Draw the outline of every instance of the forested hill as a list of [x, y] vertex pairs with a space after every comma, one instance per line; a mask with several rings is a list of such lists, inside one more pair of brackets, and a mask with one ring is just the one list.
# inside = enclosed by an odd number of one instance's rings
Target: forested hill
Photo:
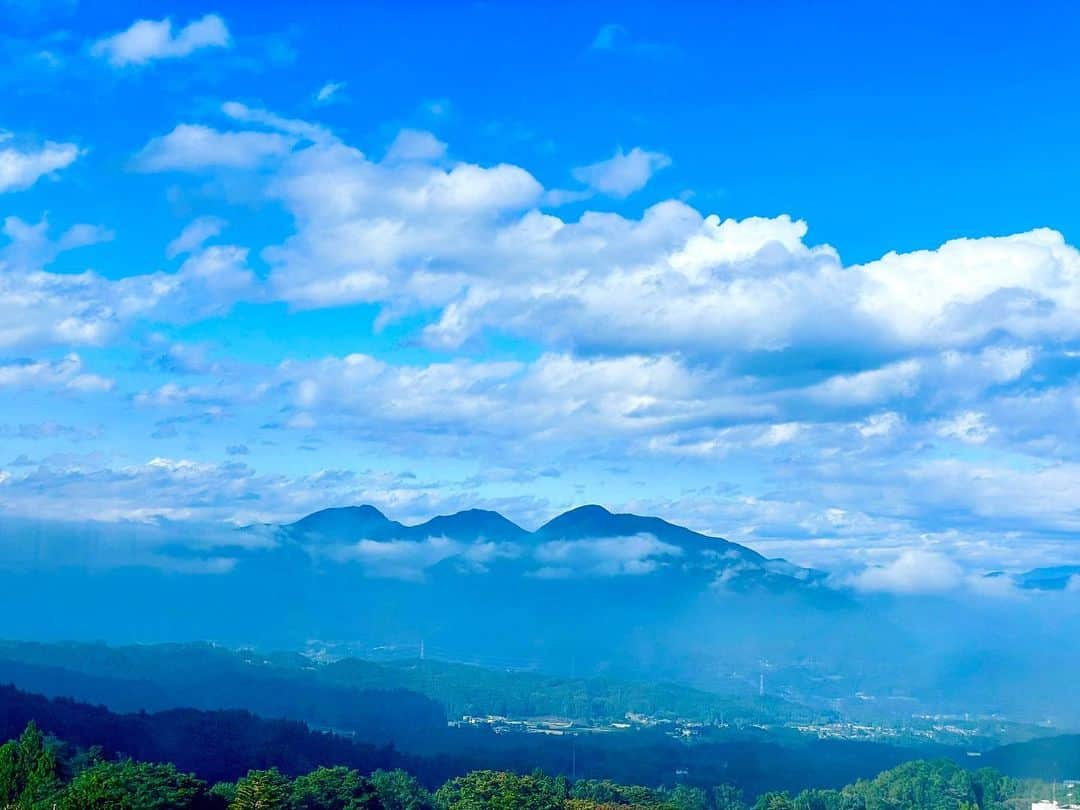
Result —
[[100, 644], [0, 642], [0, 683], [9, 682], [31, 691], [100, 703], [119, 711], [154, 710], [183, 706], [205, 709], [242, 708], [267, 716], [281, 716], [363, 734], [366, 740], [407, 743], [419, 732], [444, 727], [447, 719], [464, 715], [557, 716], [583, 720], [621, 719], [629, 712], [710, 722], [723, 716], [730, 723], [802, 721], [826, 715], [770, 695], [752, 693], [720, 695], [675, 684], [603, 678], [575, 678], [487, 668], [427, 659], [372, 661], [350, 658], [323, 662], [292, 653], [262, 654], [205, 644], [173, 644], [112, 647]]
[[366, 772], [378, 768], [397, 767], [406, 761], [392, 749], [360, 744], [333, 734], [313, 731], [301, 722], [263, 719], [245, 711], [200, 711], [192, 709], [175, 709], [154, 713], [117, 714], [100, 707], [61, 698], [50, 699], [0, 685], [0, 739], [17, 737], [28, 723], [34, 721], [42, 730], [79, 747], [101, 746], [107, 756], [126, 756], [140, 761], [169, 762], [210, 782], [235, 779], [250, 769], [276, 767], [295, 775], [328, 763], [346, 765]]
[[1062, 735], [1001, 746], [984, 754], [981, 760], [987, 765], [1020, 777], [1059, 781], [1080, 778], [1080, 735]]
[[101, 745], [109, 755], [124, 754], [143, 760], [168, 761], [207, 780], [233, 779], [250, 769], [276, 766], [291, 776], [321, 765], [346, 765], [360, 770], [405, 765], [426, 785], [435, 786], [451, 777], [482, 768], [528, 771], [538, 766], [550, 773], [662, 784], [673, 781], [678, 770], [689, 770], [703, 783], [734, 782], [749, 793], [804, 785], [837, 786], [931, 751], [868, 743], [808, 740], [800, 745], [782, 745], [752, 734], [722, 742], [689, 745], [657, 731], [560, 737], [541, 735], [499, 735], [483, 729], [443, 729], [443, 736], [432, 735], [427, 755], [403, 753], [392, 748], [359, 743], [340, 736], [312, 731], [300, 722], [264, 719], [243, 711], [202, 711], [187, 709], [120, 714], [63, 698], [49, 699], [6, 686], [0, 689], [0, 735], [14, 736], [32, 719], [45, 731], [80, 746]]
[[401, 682], [384, 679], [378, 684], [335, 681], [319, 678], [315, 667], [300, 656], [280, 655], [278, 664], [254, 655], [201, 644], [113, 648], [91, 644], [48, 645], [7, 643], [0, 645], [0, 682], [51, 696], [69, 697], [102, 705], [119, 712], [156, 711], [173, 708], [244, 709], [263, 716], [299, 720], [321, 728], [333, 728], [359, 734], [369, 742], [406, 744], [415, 737], [446, 728], [447, 714], [437, 701], [401, 686]]

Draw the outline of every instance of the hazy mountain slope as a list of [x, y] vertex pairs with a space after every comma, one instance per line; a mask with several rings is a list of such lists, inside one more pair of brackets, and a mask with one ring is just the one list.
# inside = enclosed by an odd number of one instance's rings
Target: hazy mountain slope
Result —
[[312, 731], [301, 722], [263, 719], [245, 711], [204, 711], [177, 709], [154, 713], [115, 713], [101, 707], [69, 700], [49, 698], [0, 685], [0, 740], [17, 736], [31, 719], [45, 732], [80, 747], [102, 746], [107, 757], [121, 755], [144, 761], [175, 763], [180, 770], [193, 772], [209, 781], [232, 780], [252, 769], [276, 767], [289, 774], [300, 774], [326, 764], [344, 764], [366, 772], [375, 768], [400, 766], [404, 759], [392, 751], [355, 743], [342, 737]]
[[67, 700], [55, 700], [0, 685], [0, 741], [17, 735], [32, 719], [46, 732], [80, 747], [102, 745], [107, 756], [123, 755], [146, 761], [169, 761], [210, 781], [233, 779], [253, 768], [277, 767], [287, 774], [298, 774], [319, 766], [346, 765], [367, 772], [375, 768], [404, 767], [432, 788], [455, 775], [482, 768], [530, 771], [538, 767], [552, 774], [657, 785], [674, 783], [677, 768], [688, 770], [691, 782], [708, 787], [722, 783], [737, 784], [750, 796], [767, 789], [796, 789], [807, 786], [838, 786], [910, 759], [941, 751], [936, 747], [908, 748], [872, 743], [807, 740], [797, 744], [773, 742], [759, 734], [741, 735], [717, 742], [687, 744], [658, 732], [588, 735], [574, 738], [539, 735], [498, 735], [481, 730], [447, 730], [444, 738], [431, 737], [429, 754], [403, 754], [387, 748], [358, 744], [339, 736], [311, 731], [302, 723], [261, 718], [246, 712], [179, 709], [147, 714], [115, 713], [98, 706]]
[[201, 644], [112, 647], [96, 644], [42, 644], [2, 642], [0, 646], [0, 681], [53, 697], [67, 697], [104, 705], [117, 712], [156, 711], [175, 708], [220, 709], [243, 709], [268, 717], [282, 717], [324, 727], [347, 730], [368, 741], [404, 743], [421, 734], [441, 731], [446, 725], [446, 714], [439, 704], [392, 681], [374, 689], [314, 678], [305, 658], [283, 654], [272, 660]]
[[559, 677], [529, 672], [511, 672], [432, 660], [367, 661], [353, 658], [324, 662], [289, 653], [263, 655], [200, 644], [112, 647], [96, 644], [0, 642], [0, 682], [49, 695], [101, 703], [116, 711], [158, 710], [176, 707], [208, 709], [242, 708], [267, 716], [281, 716], [323, 726], [358, 732], [365, 739], [398, 742], [445, 727], [446, 717], [466, 714], [555, 715], [584, 720], [621, 719], [627, 712], [704, 721], [725, 717], [730, 723], [771, 722], [817, 716], [806, 709], [771, 696], [722, 696], [674, 684]]
[[1080, 772], [1080, 735], [1061, 735], [1001, 746], [983, 754], [980, 763], [1016, 777], [1035, 778], [1059, 782], [1066, 779], [1075, 779]]
[[[21, 566], [0, 568], [0, 608], [11, 636], [48, 640], [101, 638], [113, 643], [213, 639], [229, 646], [297, 650], [313, 641], [334, 644], [364, 658], [383, 648], [418, 651], [422, 643], [437, 657], [519, 670], [534, 669], [560, 677], [600, 675], [622, 681], [676, 681], [728, 695], [752, 694], [763, 677], [767, 694], [818, 708], [840, 706], [892, 716], [899, 711], [1003, 711], [1018, 719], [1041, 720], [1068, 684], [1060, 669], [1033, 666], [1080, 624], [1074, 607], [1008, 601], [1008, 610], [986, 611], [987, 600], [951, 601], [942, 597], [869, 595], [837, 586], [822, 573], [764, 557], [748, 548], [650, 517], [613, 513], [594, 505], [570, 511], [529, 532], [494, 512], [472, 509], [408, 527], [367, 505], [319, 511], [291, 524], [229, 531], [226, 546], [207, 547], [196, 535], [152, 552], [136, 546], [125, 563], [91, 567], [69, 549], [85, 535], [105, 544], [101, 526], [64, 544], [60, 532], [36, 555], [28, 548]], [[1080, 716], [1057, 711], [1052, 719], [1073, 723]], [[975, 631], [982, 625], [998, 629], [993, 639]], [[999, 662], [993, 669], [972, 667], [979, 660]]]

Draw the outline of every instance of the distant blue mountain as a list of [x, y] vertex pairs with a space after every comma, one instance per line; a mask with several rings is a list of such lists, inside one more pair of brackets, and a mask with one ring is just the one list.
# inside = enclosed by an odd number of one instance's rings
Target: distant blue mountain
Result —
[[990, 578], [1009, 576], [1017, 587], [1027, 590], [1048, 591], [1063, 591], [1067, 589], [1075, 578], [1080, 578], [1080, 565], [1063, 565], [1033, 569], [1019, 574], [1009, 575], [1002, 572], [994, 572], [986, 576]]
[[348, 542], [363, 539], [382, 540], [404, 535], [408, 530], [401, 524], [389, 519], [374, 506], [364, 505], [327, 509], [318, 511], [284, 527], [291, 535], [311, 541], [336, 542]]
[[[430, 656], [503, 668], [539, 668], [553, 673], [684, 680], [717, 691], [756, 692], [762, 673], [769, 692], [793, 699], [847, 700], [856, 712], [874, 694], [883, 706], [901, 706], [914, 693], [940, 707], [959, 708], [979, 689], [979, 705], [995, 710], [1016, 708], [1000, 703], [1004, 682], [1028, 681], [1024, 709], [1043, 712], [1042, 695], [1052, 696], [1069, 668], [1038, 667], [1040, 681], [1031, 677], [1031, 659], [1062, 646], [1042, 641], [1046, 632], [1080, 625], [1080, 616], [1039, 620], [1042, 597], [1018, 612], [1010, 600], [997, 607], [937, 603], [930, 598], [874, 596], [834, 587], [825, 573], [771, 558], [724, 538], [705, 535], [655, 517], [613, 513], [599, 505], [571, 509], [530, 532], [494, 511], [467, 510], [408, 526], [367, 505], [321, 510], [289, 524], [228, 530], [213, 545], [172, 525], [167, 546], [108, 542], [109, 525], [29, 528], [8, 545], [22, 549], [23, 565], [0, 567], [0, 615], [7, 617], [6, 636], [44, 640], [101, 640], [115, 643], [208, 640], [234, 645], [297, 650], [312, 645], [364, 655], [417, 654], [422, 642]], [[1018, 580], [1034, 593], [1065, 589], [1080, 566], [1029, 571]], [[973, 610], [991, 610], [1002, 641], [990, 668], [988, 650], [969, 648], [985, 623]], [[925, 656], [929, 636], [942, 655]], [[115, 555], [109, 566], [101, 563], [99, 549]], [[1060, 613], [1068, 604], [1056, 602], [1046, 608]]]
[[[411, 527], [390, 519], [372, 505], [324, 509], [280, 528], [283, 536], [300, 545], [316, 548], [335, 544], [346, 546], [364, 541], [416, 543], [436, 539], [453, 541], [467, 546], [450, 559], [469, 554], [469, 545], [484, 543], [506, 545], [506, 552], [488, 565], [514, 559], [522, 573], [537, 572], [543, 566], [527, 564], [545, 544], [564, 544], [560, 550], [567, 559], [559, 569], [562, 576], [590, 573], [575, 570], [574, 562], [587, 555], [596, 564], [596, 555], [605, 552], [618, 557], [620, 542], [629, 548], [636, 539], [647, 538], [656, 543], [649, 574], [695, 571], [723, 575], [729, 588], [764, 587], [783, 590], [821, 582], [823, 573], [795, 566], [783, 560], [771, 560], [750, 549], [724, 539], [701, 534], [656, 517], [614, 513], [598, 505], [584, 505], [559, 515], [531, 533], [495, 511], [473, 509], [437, 517]], [[605, 549], [583, 549], [584, 554], [575, 555], [568, 544], [606, 541]], [[438, 569], [454, 568], [441, 563]]]

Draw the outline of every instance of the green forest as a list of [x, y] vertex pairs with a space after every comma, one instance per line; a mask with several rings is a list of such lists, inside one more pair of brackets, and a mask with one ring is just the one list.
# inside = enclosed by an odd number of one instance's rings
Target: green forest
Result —
[[404, 769], [377, 769], [369, 773], [345, 766], [321, 766], [291, 778], [275, 768], [253, 769], [234, 781], [208, 782], [169, 763], [141, 762], [128, 757], [108, 758], [100, 747], [77, 747], [44, 733], [31, 721], [17, 738], [0, 745], [0, 807], [12, 810], [407, 810], [604, 810], [611, 808], [639, 808], [653, 810], [1022, 810], [1035, 798], [1047, 798], [1052, 787], [1042, 782], [1009, 778], [988, 767], [973, 772], [949, 761], [914, 761], [838, 789], [807, 789], [795, 794], [773, 791], [751, 798], [729, 784], [705, 788], [680, 784], [664, 787], [619, 784], [613, 781], [549, 776], [540, 771], [529, 773], [481, 770], [452, 778], [431, 792]]

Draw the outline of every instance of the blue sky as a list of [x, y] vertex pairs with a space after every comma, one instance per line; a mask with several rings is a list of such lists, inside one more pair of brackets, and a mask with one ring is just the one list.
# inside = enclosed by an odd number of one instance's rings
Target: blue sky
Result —
[[906, 588], [905, 571], [934, 569], [952, 583], [962, 572], [1076, 561], [1080, 339], [1080, 164], [1074, 153], [1079, 70], [1072, 56], [1077, 8], [1047, 3], [1018, 15], [1007, 5], [693, 4], [674, 11], [644, 4], [368, 4], [6, 3], [0, 24], [0, 217], [0, 510], [10, 516], [136, 521], [244, 522], [288, 519], [323, 506], [370, 501], [405, 521], [473, 505], [496, 508], [530, 526], [581, 501], [649, 512], [807, 563], [832, 567], [884, 566]]

